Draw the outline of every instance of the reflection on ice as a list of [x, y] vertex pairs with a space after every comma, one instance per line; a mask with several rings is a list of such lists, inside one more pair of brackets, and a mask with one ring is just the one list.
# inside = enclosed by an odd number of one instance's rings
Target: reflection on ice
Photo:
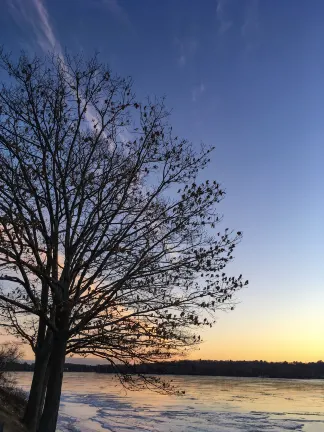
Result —
[[[110, 375], [69, 373], [65, 375], [59, 422], [59, 430], [63, 432], [185, 432], [250, 432], [267, 431], [271, 432], [292, 431], [317, 432], [324, 431], [324, 402], [323, 397], [324, 381], [286, 380], [179, 376], [172, 378], [179, 388], [186, 390], [186, 396], [164, 396], [150, 392], [125, 392], [114, 377]], [[28, 388], [31, 378], [30, 374], [20, 373], [17, 379], [23, 388]]]

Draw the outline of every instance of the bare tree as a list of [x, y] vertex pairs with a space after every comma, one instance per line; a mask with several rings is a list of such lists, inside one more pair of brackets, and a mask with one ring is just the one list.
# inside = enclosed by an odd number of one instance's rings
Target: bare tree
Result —
[[[187, 140], [177, 139], [168, 123], [169, 115], [162, 100], [137, 102], [131, 88], [131, 80], [112, 75], [109, 69], [93, 58], [88, 63], [78, 57], [30, 59], [23, 54], [16, 63], [1, 52], [2, 67], [10, 74], [12, 85], [3, 85], [0, 96], [0, 263], [3, 288], [0, 294], [2, 316], [13, 324], [14, 331], [33, 346], [40, 371], [40, 381], [47, 387], [44, 408], [39, 407], [39, 432], [54, 432], [57, 420], [65, 358], [68, 353], [103, 357], [113, 364], [121, 362], [128, 365], [161, 360], [183, 353], [200, 342], [195, 328], [213, 325], [215, 310], [233, 308], [232, 294], [244, 284], [241, 277], [227, 277], [223, 271], [241, 237], [241, 232], [214, 232], [219, 219], [215, 206], [225, 194], [216, 180], [198, 182], [199, 175], [208, 163], [211, 149], [203, 146], [198, 152]], [[31, 402], [31, 407], [41, 403], [39, 398]]]
[[22, 353], [18, 345], [13, 343], [5, 343], [0, 346], [0, 387], [6, 387], [11, 384], [11, 380], [9, 378], [7, 374], [8, 370], [8, 366], [13, 363], [15, 363], [21, 359]]
[[22, 351], [18, 343], [7, 342], [0, 345], [0, 406], [8, 410], [14, 414], [20, 416], [24, 409], [26, 404], [26, 394], [20, 389], [16, 387], [16, 378], [13, 374], [9, 372], [14, 364], [20, 361], [22, 357]]

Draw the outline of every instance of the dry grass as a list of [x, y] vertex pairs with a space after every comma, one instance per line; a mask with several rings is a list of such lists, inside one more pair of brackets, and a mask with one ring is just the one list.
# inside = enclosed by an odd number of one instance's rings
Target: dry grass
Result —
[[2, 422], [4, 425], [4, 432], [26, 432], [26, 429], [22, 425], [20, 421], [21, 417], [22, 417], [26, 401], [26, 395], [19, 390], [12, 388], [0, 388], [0, 423]]
[[23, 415], [27, 400], [25, 392], [12, 386], [8, 387], [0, 387], [0, 406], [18, 417], [22, 417]]
[[8, 364], [18, 361], [21, 356], [18, 345], [8, 344], [0, 346], [0, 423], [4, 424], [4, 432], [26, 432], [25, 428], [21, 425], [20, 420], [23, 415], [27, 400], [25, 392], [15, 387], [15, 381], [10, 373], [6, 372]]

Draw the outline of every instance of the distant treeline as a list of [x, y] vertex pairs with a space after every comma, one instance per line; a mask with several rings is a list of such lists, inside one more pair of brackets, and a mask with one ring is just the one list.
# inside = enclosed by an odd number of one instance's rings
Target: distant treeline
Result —
[[[157, 374], [162, 375], [166, 374], [179, 375], [197, 375], [220, 376], [243, 377], [258, 377], [281, 378], [296, 378], [317, 379], [324, 378], [324, 362], [320, 361], [315, 363], [287, 362], [245, 361], [229, 361], [188, 360], [184, 361], [179, 361], [140, 365], [136, 367], [136, 370], [120, 366], [120, 372], [126, 373]], [[76, 372], [116, 373], [116, 370], [110, 365], [86, 365], [82, 364], [65, 363], [65, 371]], [[25, 363], [13, 363], [8, 366], [8, 370], [13, 371], [33, 371], [33, 364]]]

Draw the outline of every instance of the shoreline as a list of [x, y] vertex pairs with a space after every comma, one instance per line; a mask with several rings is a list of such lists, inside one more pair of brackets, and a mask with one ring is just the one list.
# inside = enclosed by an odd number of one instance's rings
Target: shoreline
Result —
[[4, 432], [27, 432], [25, 428], [21, 423], [18, 418], [17, 414], [3, 407], [0, 407], [0, 426], [4, 425]]
[[[314, 381], [318, 380], [320, 381], [324, 380], [324, 376], [314, 377], [300, 377], [296, 376], [292, 377], [268, 376], [264, 376], [234, 375], [228, 375], [206, 374], [202, 374], [174, 373], [151, 373], [140, 373], [140, 375], [147, 375], [163, 377], [203, 377], [231, 379], [251, 379], [274, 380], [284, 380], [291, 381], [289, 380], [297, 381], [295, 380], [306, 381]], [[73, 374], [86, 374], [109, 375], [117, 375], [113, 372], [100, 372], [93, 370], [65, 370], [64, 374], [68, 373]], [[15, 371], [9, 371], [18, 374], [23, 373], [33, 373], [33, 370], [17, 370]], [[130, 375], [137, 375], [134, 373]]]

